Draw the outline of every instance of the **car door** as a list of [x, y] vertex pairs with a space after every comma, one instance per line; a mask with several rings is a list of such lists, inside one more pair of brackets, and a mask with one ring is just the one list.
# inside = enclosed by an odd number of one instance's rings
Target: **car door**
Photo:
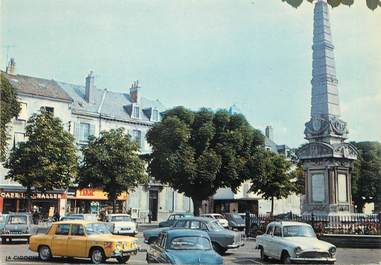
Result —
[[267, 228], [266, 232], [263, 236], [262, 238], [263, 244], [264, 254], [268, 256], [272, 256], [271, 254], [273, 234], [274, 225], [269, 225]]
[[68, 238], [68, 250], [67, 252], [69, 257], [86, 257], [88, 256], [87, 245], [86, 240], [87, 242], [87, 238], [85, 234], [83, 225], [81, 224], [71, 224], [70, 234]]
[[275, 225], [274, 228], [272, 240], [272, 256], [278, 259], [280, 259], [282, 248], [282, 230], [280, 225]]
[[67, 254], [68, 246], [67, 248], [70, 228], [70, 224], [58, 224], [54, 235], [52, 239], [51, 250], [54, 256], [67, 256], [68, 252]]
[[162, 246], [164, 243], [165, 234], [163, 233], [161, 233], [155, 243], [151, 245], [150, 249], [148, 254], [151, 261], [155, 263], [164, 263], [162, 256], [163, 249]]

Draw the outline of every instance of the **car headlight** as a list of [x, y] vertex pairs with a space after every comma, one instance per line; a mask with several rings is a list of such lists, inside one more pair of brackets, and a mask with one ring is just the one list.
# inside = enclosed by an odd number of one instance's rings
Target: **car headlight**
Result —
[[122, 242], [116, 242], [115, 247], [118, 251], [119, 250], [122, 248]]
[[295, 255], [297, 256], [301, 254], [302, 250], [302, 248], [300, 247], [296, 247], [294, 250]]
[[333, 257], [335, 256], [336, 252], [336, 248], [335, 247], [331, 247], [329, 250], [330, 255]]

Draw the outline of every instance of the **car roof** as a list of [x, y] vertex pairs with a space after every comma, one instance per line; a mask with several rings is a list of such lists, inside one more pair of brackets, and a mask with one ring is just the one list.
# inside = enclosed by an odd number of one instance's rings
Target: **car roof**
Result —
[[289, 221], [276, 221], [269, 223], [269, 225], [273, 224], [274, 225], [289, 226], [293, 225], [306, 226], [310, 226], [309, 224], [301, 222]]
[[209, 238], [208, 234], [204, 231], [200, 230], [193, 229], [195, 230], [189, 229], [172, 229], [174, 230], [170, 230], [166, 231], [167, 235], [170, 237], [187, 236], [200, 236], [207, 237]]
[[181, 219], [181, 221], [192, 220], [202, 221], [209, 222], [214, 221], [213, 219], [206, 217], [197, 217], [193, 216], [195, 217], [186, 217]]
[[54, 224], [81, 224], [85, 225], [91, 223], [101, 223], [103, 222], [99, 222], [84, 220], [64, 220], [66, 221], [62, 221], [54, 222]]

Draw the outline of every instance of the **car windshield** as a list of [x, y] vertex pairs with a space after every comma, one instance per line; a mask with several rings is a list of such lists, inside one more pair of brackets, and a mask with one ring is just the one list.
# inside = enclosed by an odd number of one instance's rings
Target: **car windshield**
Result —
[[191, 236], [187, 236], [185, 237], [177, 237], [173, 239], [172, 240], [170, 244], [169, 249], [176, 250], [210, 250], [211, 246], [210, 242], [207, 238], [201, 237]]
[[284, 237], [316, 237], [314, 230], [310, 226], [298, 225], [294, 225], [292, 226], [284, 226], [283, 229], [283, 233]]
[[90, 223], [85, 226], [86, 232], [88, 235], [97, 234], [110, 234], [110, 230], [105, 224], [101, 223]]
[[219, 215], [214, 215], [214, 218], [219, 219], [224, 219], [223, 216]]
[[111, 219], [112, 222], [116, 222], [127, 221], [131, 221], [131, 217], [127, 215], [122, 215], [120, 216], [112, 216]]
[[209, 223], [210, 230], [215, 231], [219, 231], [224, 230], [224, 226], [223, 228], [222, 225], [216, 220], [217, 221], [213, 221]]
[[27, 216], [10, 216], [8, 220], [8, 224], [27, 224]]

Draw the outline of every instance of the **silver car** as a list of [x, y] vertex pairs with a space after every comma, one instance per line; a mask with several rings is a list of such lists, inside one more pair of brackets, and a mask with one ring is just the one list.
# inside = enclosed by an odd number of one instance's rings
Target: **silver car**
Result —
[[6, 244], [7, 238], [10, 243], [14, 239], [25, 239], [29, 242], [29, 237], [36, 232], [36, 228], [33, 224], [32, 215], [27, 213], [10, 213], [6, 218], [4, 225], [1, 231], [1, 236], [2, 244]]

